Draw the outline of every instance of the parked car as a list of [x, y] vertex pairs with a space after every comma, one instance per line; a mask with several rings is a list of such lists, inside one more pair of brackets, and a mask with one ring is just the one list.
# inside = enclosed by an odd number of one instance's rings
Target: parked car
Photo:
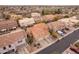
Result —
[[63, 32], [59, 30], [59, 31], [56, 32], [62, 36], [65, 34]]

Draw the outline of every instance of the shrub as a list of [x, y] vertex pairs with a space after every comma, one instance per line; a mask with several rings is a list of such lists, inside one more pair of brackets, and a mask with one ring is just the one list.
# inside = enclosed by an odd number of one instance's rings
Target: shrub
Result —
[[67, 15], [65, 15], [64, 18], [69, 18], [69, 16]]
[[49, 31], [51, 35], [55, 38], [58, 38], [58, 34], [57, 33], [53, 31]]
[[28, 39], [26, 41], [28, 44], [32, 44], [33, 41], [33, 37], [28, 35], [27, 36]]

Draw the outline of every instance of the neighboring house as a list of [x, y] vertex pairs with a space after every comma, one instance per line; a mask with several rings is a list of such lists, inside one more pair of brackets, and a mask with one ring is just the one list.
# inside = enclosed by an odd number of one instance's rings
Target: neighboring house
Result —
[[35, 22], [33, 18], [24, 18], [20, 20], [19, 21], [19, 25], [22, 27], [26, 27], [34, 24]]
[[13, 20], [7, 20], [3, 21], [0, 21], [0, 31], [3, 31], [1, 32], [8, 30], [16, 29], [18, 26], [17, 22]]
[[42, 15], [39, 13], [31, 13], [31, 17], [37, 17], [35, 16], [39, 17]]
[[63, 35], [64, 32], [62, 30], [66, 28], [64, 27], [66, 27], [64, 23], [59, 21], [57, 21], [48, 23], [47, 24], [50, 30], [58, 33], [62, 35]]
[[[21, 47], [19, 48], [21, 48], [25, 46], [26, 44], [25, 38], [26, 39], [27, 39], [27, 37], [25, 33], [25, 31], [21, 29], [16, 29], [18, 30], [15, 30], [9, 33], [2, 35], [0, 35], [0, 53], [2, 54], [7, 53], [16, 52], [17, 48]], [[25, 37], [25, 36], [26, 36], [26, 37]]]
[[22, 19], [24, 17], [22, 15], [10, 14], [10, 19], [13, 20], [17, 20], [15, 21]]
[[41, 22], [43, 20], [41, 14], [39, 13], [31, 13], [31, 17], [34, 18], [35, 22], [38, 23], [36, 22]]
[[55, 20], [53, 19], [54, 17], [54, 15], [45, 15], [41, 18], [43, 18], [43, 21], [47, 22]]
[[57, 21], [48, 23], [47, 24], [50, 30], [52, 30], [56, 32], [56, 31], [61, 30], [65, 28], [65, 24], [62, 22]]
[[37, 45], [38, 43], [43, 46], [44, 46], [51, 42], [52, 42], [52, 38], [49, 32], [47, 25], [44, 23], [40, 23], [33, 26], [34, 27], [27, 28], [28, 34], [29, 32], [31, 36], [32, 35], [35, 42], [36, 40]]
[[72, 27], [73, 26], [79, 22], [79, 20], [76, 19], [72, 17], [70, 18], [64, 18], [57, 21], [59, 21], [64, 22], [68, 27]]
[[46, 22], [55, 21], [63, 17], [64, 16], [59, 15], [61, 14], [57, 15], [59, 14], [55, 15], [50, 14], [48, 15], [44, 15], [42, 18], [44, 19], [42, 20]]

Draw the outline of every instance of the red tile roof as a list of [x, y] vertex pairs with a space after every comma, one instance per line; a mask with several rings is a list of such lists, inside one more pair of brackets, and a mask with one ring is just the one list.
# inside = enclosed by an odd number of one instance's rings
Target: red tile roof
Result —
[[9, 29], [13, 27], [17, 27], [18, 26], [16, 21], [12, 20], [4, 20], [6, 21], [1, 21], [0, 24], [0, 30], [5, 29]]
[[18, 29], [16, 30], [11, 32], [7, 34], [1, 35], [0, 36], [0, 48], [8, 45], [13, 44], [20, 39], [24, 37], [24, 31], [20, 29]]
[[37, 24], [27, 30], [31, 31], [31, 32], [33, 36], [36, 40], [42, 38], [43, 38], [48, 35], [49, 35], [48, 28], [46, 24], [44, 23], [41, 23]]

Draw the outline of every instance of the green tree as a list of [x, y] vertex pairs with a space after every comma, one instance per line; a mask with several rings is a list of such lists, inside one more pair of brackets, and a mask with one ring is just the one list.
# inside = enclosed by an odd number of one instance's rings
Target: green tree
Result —
[[62, 13], [62, 9], [55, 9], [55, 14], [61, 14]]
[[27, 38], [29, 38], [25, 41], [29, 44], [32, 44], [33, 40], [33, 37], [29, 35], [27, 35]]

